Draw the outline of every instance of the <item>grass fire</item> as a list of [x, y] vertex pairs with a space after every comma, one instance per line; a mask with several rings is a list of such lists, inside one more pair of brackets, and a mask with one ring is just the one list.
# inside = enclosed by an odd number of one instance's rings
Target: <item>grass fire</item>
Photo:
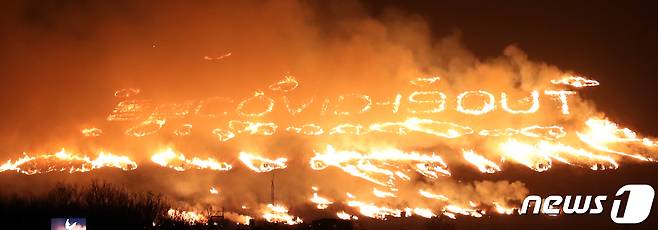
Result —
[[[540, 50], [525, 40], [538, 35], [519, 36], [522, 42], [485, 40], [466, 31], [497, 32], [481, 24], [460, 30], [459, 25], [469, 25], [471, 19], [449, 20], [448, 9], [429, 11], [415, 4], [444, 5], [472, 9], [455, 3], [399, 3], [372, 1], [290, 1], [255, 1], [165, 2], [133, 1], [103, 2], [74, 1], [39, 3], [28, 1], [8, 2], [0, 27], [13, 37], [0, 39], [2, 49], [0, 75], [7, 76], [1, 89], [0, 112], [0, 219], [12, 229], [35, 229], [63, 223], [58, 229], [291, 229], [411, 229], [506, 228], [511, 224], [520, 224], [589, 221], [561, 213], [549, 216], [521, 216], [518, 211], [526, 197], [536, 193], [538, 198], [554, 194], [603, 194], [590, 189], [614, 189], [621, 183], [654, 184], [658, 147], [654, 119], [634, 120], [634, 115], [655, 112], [655, 99], [619, 101], [637, 93], [655, 98], [654, 81], [608, 74], [591, 68], [612, 69], [590, 52], [591, 60], [572, 60], [567, 53], [553, 54], [555, 44], [542, 43]], [[619, 78], [642, 82], [629, 90]], [[496, 52], [484, 53], [484, 44], [495, 44]], [[548, 22], [554, 17], [535, 16]], [[454, 21], [457, 28], [441, 23]]]

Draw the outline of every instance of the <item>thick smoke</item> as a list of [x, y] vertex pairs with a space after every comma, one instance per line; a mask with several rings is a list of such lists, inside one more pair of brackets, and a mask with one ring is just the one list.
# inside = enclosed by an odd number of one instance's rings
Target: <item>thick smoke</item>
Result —
[[[376, 18], [356, 2], [342, 3], [339, 7], [304, 1], [270, 1], [154, 2], [116, 1], [97, 4], [73, 1], [64, 4], [16, 3], [6, 7], [2, 28], [12, 32], [2, 40], [1, 68], [3, 80], [0, 105], [3, 109], [0, 124], [2, 158], [15, 159], [22, 152], [53, 152], [63, 147], [76, 152], [95, 154], [99, 149], [127, 155], [141, 164], [136, 172], [100, 172], [95, 176], [127, 185], [134, 189], [163, 191], [185, 204], [196, 208], [219, 207], [240, 211], [242, 205], [254, 207], [270, 202], [270, 173], [257, 174], [248, 170], [237, 158], [239, 151], [251, 151], [270, 158], [288, 157], [288, 168], [275, 172], [275, 200], [292, 206], [308, 204], [312, 186], [318, 186], [322, 194], [335, 200], [344, 198], [346, 190], [356, 195], [368, 196], [374, 187], [337, 169], [310, 170], [308, 161], [316, 151], [323, 151], [328, 143], [340, 148], [366, 150], [371, 146], [395, 147], [411, 151], [434, 152], [445, 158], [449, 166], [460, 165], [461, 149], [469, 146], [485, 155], [497, 156], [487, 139], [457, 139], [449, 141], [432, 136], [380, 136], [373, 138], [346, 136], [311, 137], [281, 132], [289, 125], [316, 123], [329, 126], [344, 122], [364, 123], [402, 120], [403, 116], [380, 111], [376, 116], [320, 116], [323, 100], [353, 93], [365, 94], [378, 101], [392, 100], [398, 92], [404, 95], [423, 88], [411, 85], [408, 81], [421, 77], [440, 76], [438, 83], [430, 88], [447, 94], [446, 111], [425, 117], [486, 129], [560, 124], [566, 127], [578, 127], [587, 118], [598, 114], [592, 104], [575, 95], [569, 98], [571, 116], [560, 114], [559, 103], [542, 94], [541, 107], [537, 113], [530, 115], [514, 115], [498, 110], [484, 116], [471, 116], [455, 111], [456, 96], [463, 91], [484, 89], [496, 95], [496, 106], [502, 91], [514, 98], [527, 97], [533, 89], [562, 89], [549, 82], [568, 73], [548, 64], [532, 61], [519, 47], [507, 46], [500, 57], [483, 60], [470, 53], [461, 43], [459, 33], [440, 38], [432, 37], [428, 24], [418, 16], [394, 10], [385, 11]], [[233, 98], [228, 117], [215, 119], [197, 118], [170, 119], [157, 134], [139, 138], [125, 136], [124, 132], [141, 121], [106, 121], [107, 117], [120, 100], [112, 95], [122, 88], [140, 88], [137, 98], [152, 99], [157, 103], [183, 103], [217, 97]], [[522, 182], [494, 181], [458, 182], [448, 177], [432, 182], [416, 176], [400, 188], [399, 201], [388, 202], [390, 206], [423, 204], [417, 190], [427, 188], [459, 201], [509, 205], [522, 199], [528, 192]], [[182, 174], [149, 165], [150, 154], [169, 147], [190, 156], [211, 157], [232, 163], [234, 169], [227, 172], [190, 171]], [[228, 121], [235, 118], [257, 122], [276, 122], [282, 131], [272, 136], [243, 136], [221, 143], [211, 131], [217, 128], [227, 128]], [[272, 114], [257, 118], [240, 118], [233, 109], [242, 101], [252, 96], [258, 89], [276, 101]], [[270, 91], [268, 86], [282, 79], [285, 75], [293, 75], [299, 82], [298, 88], [286, 93]], [[306, 112], [293, 117], [285, 110], [284, 95], [296, 106], [314, 98]], [[80, 128], [100, 127], [104, 134], [96, 139], [80, 136]], [[172, 134], [175, 129], [186, 123], [193, 124], [192, 136], [178, 137]], [[38, 179], [46, 185], [61, 179], [54, 175]], [[210, 185], [219, 188], [220, 195], [209, 194]]]

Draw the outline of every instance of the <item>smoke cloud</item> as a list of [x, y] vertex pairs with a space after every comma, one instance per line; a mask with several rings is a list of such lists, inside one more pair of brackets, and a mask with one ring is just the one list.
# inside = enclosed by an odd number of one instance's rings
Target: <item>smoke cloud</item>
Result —
[[[302, 135], [284, 131], [288, 126], [301, 127], [306, 124], [316, 124], [328, 132], [331, 128], [344, 123], [368, 125], [372, 123], [402, 121], [412, 116], [408, 110], [428, 108], [407, 103], [407, 97], [415, 91], [433, 91], [445, 94], [445, 111], [417, 116], [429, 119], [450, 122], [483, 130], [559, 125], [565, 128], [581, 129], [589, 117], [602, 117], [593, 104], [577, 95], [568, 96], [570, 115], [564, 115], [557, 97], [544, 94], [543, 90], [568, 90], [567, 86], [552, 84], [552, 80], [574, 73], [533, 59], [512, 44], [498, 57], [480, 60], [461, 43], [459, 31], [447, 37], [433, 37], [429, 25], [419, 16], [392, 9], [375, 16], [357, 2], [345, 2], [332, 6], [310, 1], [218, 1], [196, 2], [162, 1], [115, 1], [103, 3], [78, 1], [44, 4], [29, 1], [8, 4], [0, 27], [7, 36], [1, 39], [0, 72], [5, 83], [0, 85], [0, 128], [1, 159], [17, 159], [21, 153], [52, 153], [64, 148], [73, 152], [94, 154], [102, 150], [129, 156], [140, 165], [136, 172], [94, 171], [94, 177], [121, 183], [133, 189], [163, 191], [185, 206], [200, 209], [223, 207], [233, 212], [250, 214], [271, 200], [271, 179], [275, 178], [275, 200], [294, 207], [308, 205], [312, 186], [319, 187], [319, 194], [339, 203], [346, 198], [346, 192], [367, 200], [376, 200], [371, 191], [377, 186], [334, 167], [318, 170], [309, 169], [309, 160], [332, 145], [340, 150], [347, 149], [368, 152], [373, 146], [440, 155], [450, 169], [477, 170], [462, 160], [462, 149], [472, 149], [490, 160], [500, 158], [497, 145], [502, 138], [481, 136], [447, 139], [424, 134], [363, 136], [355, 135]], [[470, 201], [491, 206], [496, 203], [509, 207], [523, 199], [529, 190], [519, 181], [479, 181], [461, 182], [446, 175], [435, 180], [412, 174], [407, 181], [396, 179], [398, 199], [382, 200], [378, 204], [399, 208], [426, 204], [417, 191], [427, 189], [462, 204]], [[227, 116], [215, 117], [185, 115], [179, 118], [167, 118], [165, 125], [154, 134], [143, 137], [131, 137], [125, 133], [150, 117], [121, 121], [107, 119], [121, 101], [148, 99], [152, 105], [198, 105], [220, 97], [228, 100], [212, 107], [210, 112], [227, 112]], [[170, 148], [189, 157], [209, 157], [230, 163], [234, 168], [226, 172], [193, 170], [182, 173], [151, 165], [151, 154]], [[456, 110], [459, 93], [483, 89], [495, 96], [495, 110], [483, 116], [468, 115]], [[278, 124], [277, 133], [271, 136], [239, 134], [231, 140], [221, 142], [215, 130], [230, 130], [230, 120]], [[273, 173], [256, 173], [246, 168], [238, 158], [240, 152], [252, 152], [268, 158], [287, 157], [288, 167]], [[501, 92], [514, 99], [529, 97], [533, 90], [540, 90], [539, 109], [530, 115], [511, 114], [500, 108]], [[392, 113], [393, 104], [374, 106], [369, 113], [344, 116], [330, 114], [336, 111], [358, 111], [363, 106], [360, 95], [366, 95], [376, 102], [393, 101], [398, 93], [404, 97], [398, 113]], [[89, 180], [88, 175], [67, 176], [52, 174], [30, 176], [30, 181], [48, 186], [59, 180]], [[288, 92], [272, 90], [272, 86], [286, 77], [292, 75], [299, 85]], [[15, 191], [28, 190], [35, 185], [15, 182], [24, 177], [2, 175], [4, 184], [15, 184]], [[139, 93], [126, 99], [113, 96], [118, 89], [139, 88]], [[245, 116], [238, 113], [257, 113], [267, 107], [268, 98], [275, 102], [272, 111], [264, 116]], [[99, 137], [84, 137], [79, 130], [95, 126], [103, 131]], [[437, 76], [441, 79], [426, 86], [412, 85], [409, 81]], [[191, 123], [190, 136], [177, 136], [174, 132]], [[309, 107], [292, 116], [286, 103], [295, 108], [307, 103]], [[530, 106], [526, 101], [513, 105], [521, 110]], [[468, 106], [477, 107], [481, 100], [464, 101]], [[254, 101], [240, 111], [240, 104], [250, 98]], [[211, 185], [219, 189], [219, 195], [208, 193]], [[578, 139], [572, 134], [564, 138], [571, 144]], [[330, 110], [322, 109], [328, 99]], [[341, 105], [339, 96], [346, 98]]]

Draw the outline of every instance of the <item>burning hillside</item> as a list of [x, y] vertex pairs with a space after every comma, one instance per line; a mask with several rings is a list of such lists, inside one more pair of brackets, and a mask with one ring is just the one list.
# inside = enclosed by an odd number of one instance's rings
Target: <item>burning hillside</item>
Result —
[[[0, 131], [7, 136], [0, 164], [0, 176], [41, 177], [49, 181], [91, 175], [121, 181], [130, 189], [162, 192], [171, 197], [174, 204], [165, 214], [191, 224], [209, 224], [220, 211], [223, 217], [243, 226], [256, 221], [298, 226], [318, 218], [336, 218], [351, 221], [367, 219], [387, 220], [396, 218], [451, 219], [515, 215], [524, 198], [534, 191], [529, 182], [506, 172], [521, 167], [531, 176], [568, 168], [588, 173], [610, 173], [626, 165], [654, 165], [658, 157], [658, 139], [636, 132], [600, 110], [587, 94], [607, 84], [602, 80], [536, 60], [514, 45], [506, 47], [500, 57], [480, 58], [465, 49], [456, 34], [441, 38], [434, 36], [425, 20], [398, 11], [377, 18], [362, 12], [357, 4], [329, 13], [306, 1], [266, 2], [223, 2], [182, 4], [169, 2], [151, 8], [143, 3], [125, 3], [125, 18], [100, 14], [95, 22], [81, 22], [94, 13], [75, 14], [52, 22], [65, 24], [80, 21], [70, 32], [80, 36], [47, 38], [62, 45], [58, 47], [37, 46], [49, 52], [74, 56], [28, 72], [35, 75], [57, 73], [50, 86], [27, 87], [31, 93], [15, 93], [16, 115], [37, 106], [42, 113], [13, 117], [18, 123], [8, 122]], [[31, 63], [28, 56], [16, 60]], [[338, 14], [338, 20], [323, 14]], [[32, 33], [20, 34], [35, 40]]]

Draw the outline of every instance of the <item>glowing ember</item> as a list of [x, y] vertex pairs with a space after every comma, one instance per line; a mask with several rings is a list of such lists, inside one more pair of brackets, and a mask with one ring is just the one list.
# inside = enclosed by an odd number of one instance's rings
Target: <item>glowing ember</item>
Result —
[[463, 155], [465, 160], [476, 166], [478, 170], [484, 173], [493, 173], [497, 172], [501, 170], [499, 166], [493, 162], [475, 153], [474, 151], [470, 150], [463, 150]]
[[307, 124], [300, 127], [288, 127], [285, 131], [297, 133], [305, 135], [314, 136], [320, 135], [324, 133], [323, 129], [319, 126], [315, 124]]
[[419, 216], [426, 218], [431, 218], [436, 216], [430, 209], [422, 208], [415, 208], [411, 211], [413, 211], [413, 213]]
[[319, 190], [315, 187], [311, 188], [314, 190], [313, 197], [309, 200], [313, 203], [317, 204], [317, 208], [320, 209], [325, 209], [330, 205], [334, 203], [332, 202], [327, 199], [323, 197], [321, 197], [317, 194], [317, 190]]
[[138, 137], [142, 137], [151, 135], [157, 132], [165, 125], [167, 119], [152, 117], [148, 119], [129, 129], [125, 131], [125, 134], [129, 136]]
[[650, 156], [638, 154], [628, 153], [624, 151], [615, 150], [611, 149], [621, 144], [628, 145], [632, 145], [638, 148], [649, 148], [658, 146], [656, 141], [646, 138], [639, 138], [635, 132], [627, 128], [621, 128], [616, 124], [604, 119], [589, 118], [585, 123], [587, 128], [585, 131], [577, 133], [578, 137], [584, 142], [588, 144], [592, 147], [600, 151], [631, 157], [644, 161], [655, 161], [655, 156]]
[[540, 152], [536, 151], [535, 147], [532, 145], [516, 141], [517, 140], [510, 139], [509, 141], [505, 142], [500, 146], [505, 158], [509, 158], [534, 170], [540, 172], [548, 170], [551, 166], [551, 160], [548, 156], [544, 155]]
[[375, 204], [352, 200], [347, 202], [347, 205], [351, 207], [357, 208], [361, 214], [361, 215], [373, 218], [385, 220], [387, 216], [400, 217], [403, 210], [391, 208], [383, 206], [379, 206], [375, 205]]
[[503, 110], [512, 114], [531, 114], [537, 112], [539, 109], [539, 91], [536, 90], [532, 91], [532, 92], [530, 97], [522, 99], [518, 101], [524, 102], [528, 100], [532, 100], [532, 103], [530, 107], [526, 110], [517, 110], [510, 108], [508, 100], [507, 95], [506, 93], [501, 93], [501, 106]]
[[220, 142], [224, 142], [229, 140], [235, 137], [235, 133], [232, 132], [227, 130], [219, 129], [214, 129], [212, 132], [213, 134], [217, 136]]
[[[264, 91], [256, 90], [253, 96], [240, 102], [237, 107], [236, 111], [239, 115], [247, 117], [261, 117], [271, 112], [276, 102], [270, 97], [266, 97]], [[258, 110], [254, 108], [253, 104], [258, 102], [264, 102], [267, 104], [264, 110]]]
[[284, 158], [278, 158], [273, 160], [262, 157], [255, 154], [244, 152], [240, 152], [239, 158], [248, 168], [256, 172], [262, 173], [263, 172], [268, 172], [277, 169], [283, 169], [287, 167], [286, 163], [288, 159]]
[[233, 133], [238, 134], [242, 133], [256, 135], [260, 135], [269, 136], [274, 134], [278, 127], [276, 124], [270, 122], [266, 123], [255, 122], [233, 121], [229, 121], [229, 127]]
[[189, 169], [207, 169], [221, 171], [228, 171], [233, 167], [229, 164], [224, 162], [220, 162], [212, 158], [202, 159], [195, 157], [191, 159], [187, 159], [182, 153], [180, 154], [176, 153], [171, 149], [167, 149], [167, 150], [154, 154], [151, 158], [152, 161], [161, 166], [171, 168], [177, 171], [185, 171]]
[[500, 214], [505, 214], [509, 215], [513, 214], [514, 210], [514, 208], [508, 208], [503, 206], [496, 202], [493, 202], [494, 207], [496, 211]]
[[221, 60], [225, 58], [229, 57], [233, 54], [230, 52], [216, 57], [206, 56], [203, 57], [204, 60], [211, 61], [216, 61]]
[[176, 136], [188, 136], [192, 133], [191, 132], [193, 126], [190, 124], [184, 124], [179, 128], [173, 131]]
[[578, 88], [587, 87], [598, 86], [600, 82], [593, 80], [592, 80], [579, 76], [574, 76], [569, 75], [565, 76], [560, 79], [551, 80], [551, 83], [556, 84], [561, 84], [570, 86]]
[[177, 219], [184, 221], [190, 224], [200, 224], [205, 223], [207, 222], [207, 218], [206, 216], [193, 211], [184, 211], [173, 209], [169, 209], [167, 213], [170, 218]]
[[312, 198], [310, 199], [313, 203], [317, 204], [317, 208], [320, 209], [326, 209], [329, 205], [334, 203], [325, 198], [318, 196], [317, 193], [314, 193]]
[[109, 167], [118, 168], [124, 170], [133, 170], [137, 168], [137, 164], [135, 162], [124, 156], [117, 156], [110, 153], [105, 153], [101, 152], [93, 161], [90, 157], [77, 155], [67, 152], [63, 149], [55, 154], [45, 154], [34, 156], [30, 156], [24, 152], [24, 156], [13, 162], [10, 160], [0, 166], [0, 172], [9, 170], [18, 172], [29, 175], [52, 172], [67, 172], [71, 173], [78, 172], [88, 172], [94, 169]]
[[337, 213], [337, 217], [344, 220], [358, 220], [358, 217], [347, 213], [343, 211]]
[[96, 159], [91, 161], [92, 169], [100, 168], [105, 167], [110, 167], [119, 168], [123, 170], [133, 170], [137, 168], [137, 164], [125, 156], [119, 156], [108, 153], [101, 152]]
[[440, 200], [442, 201], [446, 201], [450, 200], [445, 196], [440, 194], [435, 194], [431, 192], [424, 190], [420, 189], [419, 192], [422, 196], [427, 198]]
[[377, 197], [381, 198], [385, 198], [389, 197], [392, 198], [397, 197], [394, 193], [383, 191], [380, 190], [376, 188], [373, 188], [373, 194]]
[[[466, 91], [462, 93], [457, 96], [457, 111], [467, 114], [476, 115], [482, 115], [490, 112], [494, 110], [495, 106], [495, 102], [494, 95], [488, 92], [479, 90], [481, 91]], [[468, 96], [473, 96], [482, 97], [488, 99], [484, 103], [481, 108], [475, 109], [464, 108], [464, 101]]]
[[288, 74], [286, 74], [283, 79], [269, 86], [269, 90], [275, 91], [288, 92], [293, 90], [296, 89], [299, 84], [297, 80], [292, 75]]
[[103, 132], [102, 131], [101, 129], [93, 127], [89, 128], [85, 128], [81, 130], [82, 135], [86, 137], [96, 137], [101, 136]]
[[262, 209], [262, 216], [266, 221], [276, 223], [282, 223], [292, 225], [303, 223], [303, 222], [299, 217], [295, 217], [288, 214], [288, 210], [285, 206], [269, 204]]
[[386, 132], [394, 133], [398, 135], [406, 135], [412, 131], [437, 136], [447, 138], [454, 138], [473, 133], [472, 129], [468, 127], [449, 122], [435, 121], [436, 120], [414, 118], [410, 118], [402, 122], [392, 122], [376, 123], [369, 126], [369, 129], [373, 131]]
[[140, 89], [134, 88], [124, 88], [126, 89], [117, 90], [114, 94], [115, 97], [120, 98], [126, 98], [134, 96], [140, 93]]
[[250, 220], [254, 219], [253, 217], [236, 213], [232, 212], [225, 212], [224, 215], [225, 218], [234, 222], [244, 225], [248, 225]]
[[459, 214], [463, 215], [476, 217], [478, 218], [483, 216], [481, 212], [477, 210], [468, 208], [465, 208], [454, 205], [451, 204], [444, 207], [442, 211], [443, 211], [443, 214], [453, 219], [455, 219], [455, 214]]
[[439, 81], [440, 79], [440, 77], [428, 77], [426, 78], [417, 78], [409, 81], [410, 84], [418, 86], [427, 86]]
[[350, 174], [367, 180], [376, 184], [384, 186], [394, 186], [394, 182], [398, 177], [395, 172], [400, 168], [406, 171], [413, 170], [429, 178], [436, 178], [440, 175], [450, 175], [446, 165], [442, 158], [436, 155], [427, 155], [414, 152], [408, 153], [392, 148], [372, 151], [374, 152], [365, 154], [354, 151], [337, 151], [331, 146], [327, 146], [324, 153], [317, 153], [310, 161], [311, 168], [315, 170], [321, 170], [331, 166], [337, 167]]
[[576, 94], [577, 93], [572, 91], [556, 90], [546, 90], [543, 92], [547, 95], [554, 96], [558, 98], [561, 103], [561, 108], [562, 114], [566, 114], [564, 115], [570, 114], [569, 109], [569, 107], [567, 101], [567, 96]]
[[520, 163], [536, 171], [543, 171], [548, 170], [551, 166], [553, 159], [567, 164], [590, 168], [594, 170], [615, 169], [618, 167], [618, 163], [609, 156], [594, 154], [582, 149], [578, 149], [558, 143], [553, 143], [546, 141], [540, 141], [536, 144], [523, 143], [513, 139], [511, 139], [502, 144], [501, 147], [505, 157], [509, 158], [516, 162]]

